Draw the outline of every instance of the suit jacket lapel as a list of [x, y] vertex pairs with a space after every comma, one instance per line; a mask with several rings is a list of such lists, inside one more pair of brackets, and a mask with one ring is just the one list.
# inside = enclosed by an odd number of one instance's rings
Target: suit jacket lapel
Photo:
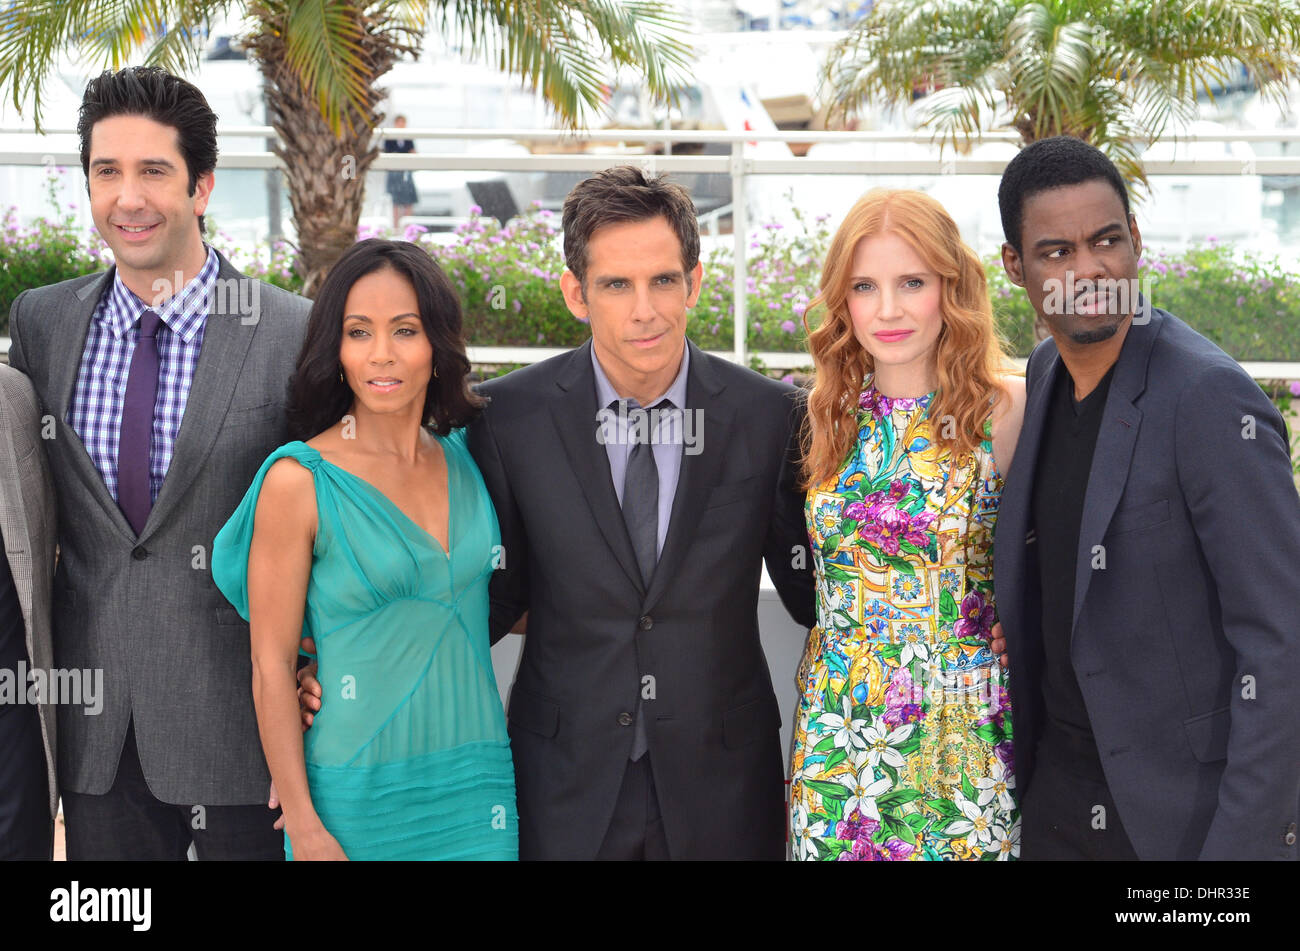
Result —
[[103, 275], [79, 288], [73, 296], [71, 324], [68, 329], [68, 340], [77, 344], [59, 349], [51, 364], [50, 391], [52, 398], [51, 409], [65, 442], [68, 457], [84, 487], [97, 501], [114, 527], [130, 539], [135, 539], [135, 534], [105, 484], [102, 475], [89, 455], [79, 435], [65, 423], [72, 399], [91, 321], [103, 292], [114, 280], [115, 268], [111, 267]]
[[639, 592], [644, 593], [644, 587], [635, 554], [611, 478], [607, 450], [596, 438], [598, 408], [596, 404], [595, 374], [591, 362], [591, 341], [573, 351], [567, 364], [555, 380], [561, 393], [551, 406], [552, 417], [571, 466], [597, 525], [618, 562]]
[[734, 409], [717, 398], [726, 387], [712, 370], [711, 358], [688, 341], [691, 350], [687, 381], [687, 405], [684, 412], [703, 410], [703, 420], [696, 431], [701, 451], [695, 454], [683, 454], [667, 535], [645, 602], [645, 610], [650, 610], [661, 596], [692, 540], [709, 492], [717, 482], [724, 454], [721, 443], [723, 435], [733, 432]]
[[1132, 457], [1143, 413], [1133, 404], [1145, 389], [1148, 363], [1153, 343], [1163, 322], [1160, 312], [1152, 310], [1152, 319], [1144, 325], [1130, 325], [1116, 365], [1105, 405], [1091, 465], [1080, 526], [1071, 632], [1077, 622], [1094, 570], [1093, 566], [1094, 546], [1100, 546], [1128, 479]]
[[[254, 335], [256, 323], [244, 323], [238, 311], [238, 301], [244, 294], [213, 294], [213, 302], [235, 302], [231, 313], [209, 312], [204, 329], [204, 337], [169, 468], [154, 505], [140, 537], [141, 542], [151, 535], [169, 516], [203, 467], [224, 419], [235, 389], [241, 369]], [[218, 251], [219, 263], [218, 280], [228, 281], [246, 279]]]

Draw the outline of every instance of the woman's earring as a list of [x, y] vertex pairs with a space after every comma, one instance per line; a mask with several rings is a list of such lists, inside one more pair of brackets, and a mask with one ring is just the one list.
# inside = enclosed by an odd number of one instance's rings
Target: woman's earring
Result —
[[433, 362], [433, 377], [436, 378], [438, 377], [438, 369], [436, 363], [436, 358]]
[[340, 366], [339, 372], [339, 376], [340, 382], [346, 382], [342, 368]]

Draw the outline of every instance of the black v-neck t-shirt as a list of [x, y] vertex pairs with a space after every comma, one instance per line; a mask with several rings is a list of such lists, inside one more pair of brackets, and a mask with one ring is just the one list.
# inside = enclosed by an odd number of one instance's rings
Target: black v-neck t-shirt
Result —
[[1066, 367], [1062, 366], [1050, 397], [1032, 492], [1032, 516], [1037, 540], [1044, 663], [1042, 688], [1046, 721], [1044, 735], [1048, 742], [1064, 742], [1069, 747], [1070, 757], [1089, 778], [1104, 780], [1091, 725], [1070, 658], [1070, 645], [1081, 520], [1094, 452], [1114, 366], [1082, 401], [1074, 400], [1074, 382]]

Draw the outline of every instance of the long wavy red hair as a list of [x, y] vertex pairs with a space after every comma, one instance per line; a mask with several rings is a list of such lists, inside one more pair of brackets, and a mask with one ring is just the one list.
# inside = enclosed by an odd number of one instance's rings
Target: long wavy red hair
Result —
[[1005, 391], [998, 377], [1009, 368], [993, 317], [984, 268], [975, 252], [963, 242], [956, 224], [938, 201], [921, 191], [876, 188], [857, 201], [833, 237], [822, 271], [819, 294], [811, 301], [803, 317], [816, 374], [802, 437], [806, 486], [817, 486], [840, 470], [858, 435], [856, 417], [863, 380], [874, 369], [871, 356], [856, 338], [847, 304], [854, 255], [860, 240], [890, 231], [905, 240], [941, 279], [941, 326], [936, 347], [938, 389], [928, 409], [932, 421], [952, 416], [954, 427], [934, 426], [934, 439], [957, 459], [977, 449], [994, 395]]

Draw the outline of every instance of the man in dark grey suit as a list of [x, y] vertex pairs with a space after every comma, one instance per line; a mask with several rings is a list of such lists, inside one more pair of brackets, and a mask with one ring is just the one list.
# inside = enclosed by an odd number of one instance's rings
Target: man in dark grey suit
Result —
[[1076, 139], [1059, 136], [1029, 145], [1006, 167], [999, 194], [1004, 230], [1003, 263], [1052, 332], [1029, 358], [1024, 426], [1001, 501], [995, 550], [995, 583], [1008, 654], [1024, 859], [1295, 859], [1300, 793], [1300, 702], [1296, 567], [1300, 562], [1300, 508], [1283, 420], [1258, 387], [1228, 355], [1137, 291], [1141, 239], [1122, 178], [1102, 152]]
[[578, 349], [492, 381], [480, 388], [492, 403], [471, 430], [470, 443], [496, 507], [507, 561], [492, 582], [492, 636], [499, 639], [527, 611], [527, 632], [508, 711], [518, 793], [521, 858], [783, 858], [785, 825], [779, 712], [758, 633], [756, 610], [762, 561], [791, 615], [806, 628], [814, 622], [814, 597], [797, 463], [797, 439], [803, 410], [794, 389], [702, 352], [685, 338], [686, 314], [699, 295], [702, 273], [695, 209], [682, 188], [626, 167], [605, 171], [577, 185], [564, 204], [565, 271], [561, 283], [569, 310], [592, 326], [592, 340]]
[[[51, 585], [55, 563], [55, 500], [41, 432], [42, 424], [36, 395], [29, 381], [18, 371], [0, 363], [0, 534], [4, 535], [0, 555], [0, 751], [0, 860], [50, 860], [53, 848], [53, 821], [57, 808], [55, 699], [49, 690], [52, 655], [50, 624]], [[93, 710], [94, 698], [84, 709]]]
[[56, 431], [48, 449], [58, 496], [60, 558], [54, 581], [54, 662], [59, 668], [103, 670], [104, 704], [96, 717], [63, 705], [59, 710], [59, 782], [63, 793], [69, 858], [183, 859], [192, 841], [200, 858], [283, 858], [283, 841], [265, 804], [269, 782], [253, 712], [248, 627], [212, 584], [208, 561], [214, 536], [238, 503], [263, 459], [287, 437], [282, 407], [310, 305], [303, 299], [244, 277], [201, 239], [216, 159], [215, 116], [196, 87], [155, 68], [133, 68], [99, 76], [87, 86], [78, 125], [94, 221], [116, 256], [114, 269], [20, 294], [10, 312], [11, 364], [29, 375]]

